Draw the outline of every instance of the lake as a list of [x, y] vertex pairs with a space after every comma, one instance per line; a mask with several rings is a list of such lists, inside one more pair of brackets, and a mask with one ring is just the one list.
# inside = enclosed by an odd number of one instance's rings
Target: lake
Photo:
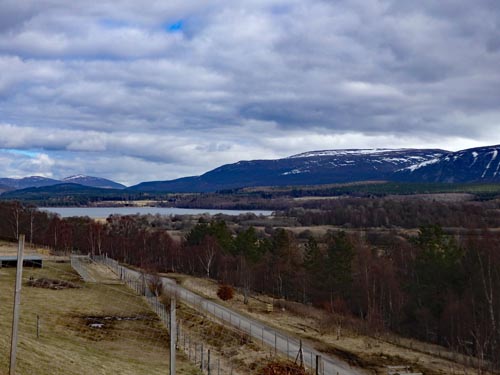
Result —
[[63, 217], [87, 216], [91, 218], [106, 218], [112, 214], [125, 215], [132, 215], [136, 214], [145, 215], [149, 214], [154, 215], [158, 214], [171, 216], [174, 215], [197, 215], [205, 213], [211, 215], [221, 214], [230, 215], [237, 215], [247, 213], [252, 213], [259, 215], [270, 216], [273, 211], [259, 210], [229, 210], [207, 209], [191, 209], [179, 208], [157, 207], [40, 207], [40, 210], [42, 210], [58, 214]]

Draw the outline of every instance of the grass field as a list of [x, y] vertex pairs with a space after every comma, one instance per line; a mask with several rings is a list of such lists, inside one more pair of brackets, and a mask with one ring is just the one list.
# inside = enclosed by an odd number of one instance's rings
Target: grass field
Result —
[[[134, 294], [123, 285], [86, 284], [81, 282], [68, 263], [60, 263], [45, 261], [43, 269], [24, 268], [21, 302], [21, 312], [17, 367], [17, 374], [51, 375], [58, 374], [72, 375], [101, 374], [166, 374], [168, 370], [168, 333], [142, 299]], [[15, 268], [1, 268], [0, 276], [0, 374], [8, 374]], [[75, 284], [79, 288], [56, 290], [31, 287], [26, 284], [30, 277], [37, 279], [42, 277], [68, 281]], [[178, 374], [198, 374], [197, 370], [191, 365], [183, 355], [177, 355]], [[36, 330], [37, 314], [40, 318], [40, 336], [38, 339]]]

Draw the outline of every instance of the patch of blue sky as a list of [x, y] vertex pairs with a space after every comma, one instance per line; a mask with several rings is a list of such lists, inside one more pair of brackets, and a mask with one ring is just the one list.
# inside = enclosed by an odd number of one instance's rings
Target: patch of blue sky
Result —
[[182, 32], [184, 26], [184, 22], [183, 20], [179, 20], [175, 22], [167, 25], [166, 27], [166, 31], [171, 33], [178, 32]]
[[35, 151], [26, 150], [14, 149], [3, 149], [3, 151], [13, 154], [26, 156], [31, 157], [36, 157], [39, 153]]

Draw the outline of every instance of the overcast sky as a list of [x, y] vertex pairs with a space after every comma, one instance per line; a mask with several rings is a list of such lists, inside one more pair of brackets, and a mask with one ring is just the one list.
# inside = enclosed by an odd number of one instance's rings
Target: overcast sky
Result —
[[189, 0], [131, 1], [0, 0], [0, 177], [35, 175], [58, 178], [80, 173], [110, 178], [128, 185], [147, 180], [161, 180], [202, 173], [219, 165], [240, 160], [278, 158], [310, 150], [344, 148], [403, 147], [436, 147], [453, 150], [500, 143], [500, 1], [496, 0], [338, 0]]

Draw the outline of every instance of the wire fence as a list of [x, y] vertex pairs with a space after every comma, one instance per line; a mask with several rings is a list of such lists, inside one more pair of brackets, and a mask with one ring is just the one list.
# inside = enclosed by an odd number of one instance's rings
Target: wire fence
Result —
[[[223, 324], [238, 332], [241, 337], [246, 336], [252, 338], [255, 343], [265, 347], [270, 357], [280, 356], [289, 360], [298, 362], [312, 373], [324, 375], [344, 375], [361, 374], [358, 370], [346, 364], [340, 363], [305, 345], [300, 341], [259, 322], [253, 320], [212, 301], [206, 299], [176, 284], [173, 280], [163, 277], [161, 281], [164, 289], [167, 293], [176, 295], [182, 301], [206, 317]], [[104, 256], [94, 257], [95, 261], [105, 264], [109, 267], [128, 285], [138, 293], [145, 296], [152, 307], [160, 317], [165, 317], [165, 325], [169, 325], [169, 313], [167, 308], [151, 293], [147, 287], [148, 280], [154, 276], [122, 266], [115, 260]], [[182, 349], [189, 354], [189, 358], [200, 364], [200, 368], [208, 372], [208, 368], [203, 362], [208, 360], [208, 349], [203, 349], [203, 343], [193, 343], [194, 337], [182, 337]], [[231, 374], [233, 369], [228, 359], [223, 356], [215, 356], [212, 350], [210, 360], [217, 365], [217, 371]], [[220, 362], [229, 363], [229, 368], [221, 369]], [[185, 332], [182, 325], [182, 321], [179, 321], [180, 332]]]
[[85, 264], [85, 263], [89, 264], [90, 260], [88, 256], [75, 255], [71, 255], [70, 258], [70, 263], [72, 267], [81, 277], [85, 282], [96, 282], [95, 278], [90, 275]]
[[[224, 374], [232, 375], [236, 373], [240, 373], [242, 369], [240, 363], [232, 364], [230, 359], [223, 356], [216, 346], [203, 342], [203, 336], [198, 332], [189, 333], [193, 330], [187, 324], [183, 324], [183, 319], [178, 319], [176, 322], [177, 331], [176, 348], [183, 351], [189, 360], [200, 369], [202, 373], [219, 375]], [[171, 318], [169, 306], [162, 302], [159, 297], [152, 292], [150, 287], [151, 275], [131, 270], [121, 266], [117, 262], [112, 259], [103, 257], [95, 257], [94, 260], [103, 263], [112, 268], [125, 284], [139, 295], [143, 296], [151, 308], [157, 315], [165, 326], [169, 329], [171, 326]], [[206, 317], [193, 312], [192, 315], [206, 319]], [[177, 293], [171, 295], [179, 296]], [[167, 288], [167, 297], [169, 288]]]

